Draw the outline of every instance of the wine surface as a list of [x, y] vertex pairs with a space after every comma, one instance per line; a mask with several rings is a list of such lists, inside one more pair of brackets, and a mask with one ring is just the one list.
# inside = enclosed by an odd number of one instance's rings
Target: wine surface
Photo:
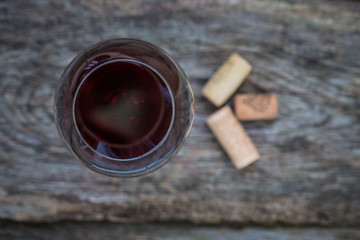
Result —
[[74, 114], [76, 126], [84, 141], [92, 148], [98, 152], [108, 157], [119, 159], [126, 159], [138, 157], [154, 149], [162, 140], [166, 135], [171, 125], [173, 113], [173, 98], [171, 92], [163, 80], [154, 70], [138, 61], [130, 60], [111, 60], [98, 66], [85, 76], [75, 96]]

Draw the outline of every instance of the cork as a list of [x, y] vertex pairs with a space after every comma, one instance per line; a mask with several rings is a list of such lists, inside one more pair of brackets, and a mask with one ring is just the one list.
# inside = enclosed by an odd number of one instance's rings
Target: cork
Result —
[[209, 117], [206, 122], [218, 141], [234, 164], [237, 169], [240, 169], [245, 167], [257, 160], [259, 158], [259, 154], [256, 148], [240, 123], [229, 106], [224, 106]]
[[278, 105], [277, 96], [274, 94], [237, 94], [234, 98], [234, 106], [236, 115], [239, 119], [243, 121], [260, 120], [272, 120], [277, 118], [278, 114]]
[[250, 64], [244, 59], [240, 55], [233, 53], [228, 59], [217, 71], [209, 80], [206, 84], [202, 90], [202, 94], [217, 107], [222, 105], [231, 97], [240, 86], [244, 80], [249, 74], [252, 68]]

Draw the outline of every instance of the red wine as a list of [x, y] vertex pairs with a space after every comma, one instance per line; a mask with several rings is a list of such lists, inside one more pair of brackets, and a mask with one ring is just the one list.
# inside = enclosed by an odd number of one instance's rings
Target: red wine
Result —
[[166, 136], [168, 131], [171, 126], [173, 115], [173, 99], [172, 94], [162, 78], [151, 68], [140, 62], [132, 60], [111, 60], [98, 66], [85, 76], [77, 91], [75, 98], [74, 113], [76, 126], [82, 138], [88, 146], [107, 157], [119, 159], [126, 159], [138, 157], [154, 149]]

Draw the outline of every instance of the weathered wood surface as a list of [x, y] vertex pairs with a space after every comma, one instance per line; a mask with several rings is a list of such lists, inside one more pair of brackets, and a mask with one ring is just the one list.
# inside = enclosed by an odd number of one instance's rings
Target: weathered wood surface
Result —
[[8, 223], [0, 224], [0, 239], [13, 240], [46, 240], [50, 239], [55, 240], [99, 240], [110, 239], [133, 240], [230, 240], [249, 240], [260, 239], [283, 240], [308, 240], [312, 239], [321, 240], [360, 240], [360, 230], [348, 228], [333, 228], [329, 229], [325, 228], [276, 228], [272, 229], [264, 228], [252, 227], [241, 229], [235, 229], [223, 227], [216, 228], [207, 226], [199, 226], [179, 224], [132, 224], [106, 223], [77, 223], [71, 222], [69, 223], [39, 224], [22, 223], [18, 224]]
[[[137, 222], [165, 221], [213, 224], [310, 225], [345, 226], [360, 226], [360, 2], [356, 1], [215, 0], [209, 1], [100, 1], [96, 0], [76, 1], [5, 0], [0, 2], [0, 218], [4, 220], [29, 221], [83, 220], [92, 221]], [[178, 60], [190, 78], [196, 98], [196, 118], [190, 137], [177, 158], [161, 169], [148, 176], [131, 179], [114, 179], [91, 172], [73, 159], [59, 138], [53, 121], [52, 102], [54, 87], [64, 68], [79, 51], [98, 41], [118, 37], [128, 37], [144, 39], [164, 48]], [[280, 116], [277, 121], [245, 123], [245, 127], [261, 154], [261, 159], [244, 170], [236, 171], [205, 124], [205, 118], [216, 109], [200, 95], [201, 88], [212, 74], [232, 52], [238, 52], [252, 64], [254, 69], [239, 92], [249, 93], [276, 92], [279, 98]]]

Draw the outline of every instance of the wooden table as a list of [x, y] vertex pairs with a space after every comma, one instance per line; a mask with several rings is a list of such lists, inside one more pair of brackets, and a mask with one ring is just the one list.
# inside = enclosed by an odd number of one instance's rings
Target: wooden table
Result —
[[[167, 1], [153, 0], [112, 1], [100, 0], [74, 1], [4, 0], [0, 5], [0, 239], [51, 239], [79, 239], [101, 239], [123, 235], [123, 239], [185, 239], [240, 239], [271, 239], [360, 239], [360, 1], [222, 0]], [[153, 43], [165, 49], [182, 65], [193, 87], [196, 103], [196, 117], [190, 137], [176, 158], [164, 167], [148, 176], [130, 179], [109, 178], [90, 171], [74, 160], [59, 138], [53, 119], [53, 97], [55, 85], [65, 67], [79, 51], [99, 41], [119, 37], [139, 38]], [[249, 93], [274, 92], [278, 94], [280, 110], [278, 120], [243, 123], [245, 128], [260, 152], [262, 159], [242, 170], [236, 170], [205, 124], [205, 119], [216, 109], [200, 95], [202, 86], [232, 52], [237, 52], [252, 64], [253, 71], [238, 92]]]

